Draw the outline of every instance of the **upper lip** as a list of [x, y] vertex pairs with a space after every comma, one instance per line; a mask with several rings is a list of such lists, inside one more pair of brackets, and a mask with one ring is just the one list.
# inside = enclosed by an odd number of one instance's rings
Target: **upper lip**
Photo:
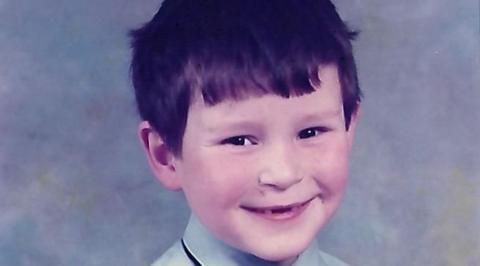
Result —
[[306, 204], [307, 203], [311, 201], [315, 197], [313, 197], [309, 199], [304, 201], [294, 203], [285, 205], [280, 205], [262, 206], [240, 206], [243, 208], [249, 210], [261, 211], [268, 210], [284, 209], [291, 208]]

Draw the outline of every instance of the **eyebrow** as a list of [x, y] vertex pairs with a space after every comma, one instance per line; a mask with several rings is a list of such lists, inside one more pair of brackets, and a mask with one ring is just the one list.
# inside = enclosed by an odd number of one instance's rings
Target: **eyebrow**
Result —
[[[206, 129], [208, 133], [213, 133], [229, 131], [235, 132], [238, 131], [252, 131], [256, 130], [261, 126], [261, 122], [254, 120], [245, 119], [239, 118], [241, 119], [225, 120], [221, 121], [221, 123], [207, 126]], [[338, 116], [342, 114], [342, 109], [336, 109], [334, 110], [329, 110], [321, 112], [317, 112], [309, 113], [300, 117], [296, 122], [301, 123], [307, 123], [323, 121], [327, 119], [330, 119]]]
[[336, 117], [342, 114], [342, 110], [341, 108], [339, 109], [329, 110], [318, 112], [309, 113], [301, 117], [300, 121], [315, 121], [322, 120], [330, 118]]
[[259, 122], [255, 121], [251, 121], [245, 120], [241, 119], [243, 120], [233, 121], [228, 121], [221, 123], [221, 125], [215, 124], [217, 125], [210, 125], [206, 127], [207, 132], [209, 133], [213, 133], [229, 131], [249, 131], [257, 129], [260, 127]]

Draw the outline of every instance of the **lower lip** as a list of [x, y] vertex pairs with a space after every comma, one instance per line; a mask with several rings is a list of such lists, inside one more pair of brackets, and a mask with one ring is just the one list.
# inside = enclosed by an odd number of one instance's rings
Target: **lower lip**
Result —
[[290, 220], [295, 218], [301, 215], [308, 207], [310, 203], [313, 199], [311, 199], [300, 206], [296, 208], [292, 208], [291, 210], [284, 212], [280, 213], [276, 213], [258, 212], [246, 209], [243, 210], [245, 210], [251, 214], [268, 220], [277, 221]]

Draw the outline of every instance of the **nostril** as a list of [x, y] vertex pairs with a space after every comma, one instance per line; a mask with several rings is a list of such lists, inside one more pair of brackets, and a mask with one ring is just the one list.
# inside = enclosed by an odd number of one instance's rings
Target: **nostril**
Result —
[[258, 185], [273, 188], [277, 190], [285, 190], [291, 186], [301, 182], [303, 179], [300, 175], [288, 174], [279, 174], [275, 175], [264, 173], [264, 174], [258, 176]]

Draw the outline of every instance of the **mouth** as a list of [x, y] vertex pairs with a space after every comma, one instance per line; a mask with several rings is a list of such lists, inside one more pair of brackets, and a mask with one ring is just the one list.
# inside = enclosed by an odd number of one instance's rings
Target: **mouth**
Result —
[[307, 208], [309, 204], [314, 198], [312, 198], [304, 202], [296, 203], [283, 206], [275, 206], [261, 207], [241, 206], [241, 208], [245, 210], [254, 215], [271, 220], [287, 220], [292, 219], [300, 215]]

